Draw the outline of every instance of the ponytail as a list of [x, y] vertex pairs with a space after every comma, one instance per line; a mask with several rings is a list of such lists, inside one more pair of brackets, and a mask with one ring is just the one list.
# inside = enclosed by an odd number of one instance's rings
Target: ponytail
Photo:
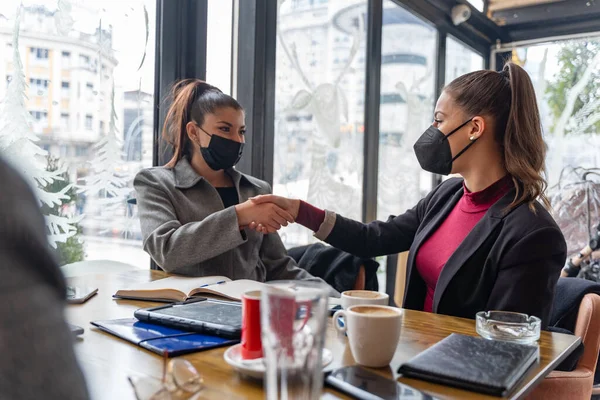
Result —
[[213, 113], [220, 108], [229, 107], [239, 110], [243, 110], [240, 104], [230, 96], [223, 93], [217, 88], [199, 79], [183, 79], [173, 84], [169, 97], [172, 102], [168, 110], [163, 127], [163, 139], [173, 147], [173, 158], [164, 166], [173, 168], [183, 156], [190, 158], [193, 154], [192, 143], [187, 134], [187, 124], [192, 121], [199, 125], [203, 125], [205, 113]]
[[551, 206], [545, 194], [547, 184], [543, 176], [545, 169], [545, 157], [547, 148], [543, 138], [539, 112], [533, 85], [526, 71], [509, 61], [500, 72], [486, 70], [476, 71], [460, 76], [450, 83], [445, 89], [468, 115], [489, 115], [495, 117], [495, 138], [502, 151], [504, 166], [513, 179], [516, 190], [515, 198], [508, 208], [510, 209], [527, 202], [531, 210], [535, 211], [535, 202], [539, 199], [547, 209]]
[[545, 192], [548, 185], [542, 174], [545, 170], [545, 160], [547, 147], [543, 137], [540, 115], [533, 85], [529, 76], [525, 70], [516, 64], [509, 62], [504, 67], [502, 73], [507, 75], [510, 83], [511, 91], [511, 103], [503, 142], [505, 166], [507, 170], [513, 177], [517, 192], [515, 198], [509, 207], [513, 207], [523, 202], [528, 202], [533, 211], [534, 201], [538, 198], [548, 210], [551, 206]]

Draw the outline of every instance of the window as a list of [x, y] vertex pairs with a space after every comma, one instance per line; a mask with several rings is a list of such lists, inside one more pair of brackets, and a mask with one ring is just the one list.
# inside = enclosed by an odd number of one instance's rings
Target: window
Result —
[[43, 133], [44, 129], [48, 127], [48, 115], [47, 111], [41, 111], [35, 110], [37, 111], [30, 111], [30, 114], [34, 119], [33, 123], [31, 127], [34, 133], [39, 134]]
[[[332, 209], [348, 217], [361, 220], [362, 214], [363, 147], [363, 123], [364, 109], [355, 93], [366, 88], [359, 81], [365, 74], [365, 67], [358, 62], [359, 57], [365, 56], [366, 26], [354, 22], [366, 18], [367, 0], [348, 3], [342, 1], [319, 4], [312, 2], [303, 3], [302, 10], [295, 8], [294, 2], [282, 2], [277, 19], [278, 31], [276, 55], [274, 190], [276, 194], [305, 199], [318, 207]], [[282, 240], [288, 248], [314, 241], [311, 233], [304, 228], [292, 225], [281, 231]], [[351, 68], [340, 68], [344, 64], [336, 65], [334, 58], [350, 62]], [[360, 47], [354, 54], [351, 48], [353, 44]], [[295, 49], [295, 55], [291, 55], [286, 49]], [[316, 27], [314, 20], [325, 21]], [[347, 85], [339, 83], [344, 79], [348, 81]], [[297, 108], [291, 107], [293, 103], [300, 104]]]
[[437, 38], [437, 29], [404, 8], [397, 5], [390, 0], [385, 0], [383, 14], [380, 119], [377, 216], [381, 220], [385, 220], [391, 215], [397, 215], [414, 206], [432, 188], [432, 174], [422, 171], [413, 151], [413, 144], [431, 123], [435, 101], [435, 81]]
[[207, 12], [208, 16], [207, 21], [207, 57], [206, 72], [207, 82], [217, 87], [225, 93], [231, 94], [231, 79], [232, 43], [233, 1], [212, 0], [207, 2], [208, 7]]
[[89, 148], [88, 146], [78, 145], [76, 146], [75, 147], [75, 156], [78, 157], [87, 157]]
[[80, 55], [79, 58], [79, 66], [83, 68], [89, 68], [91, 63], [90, 58], [89, 56], [85, 55]]
[[48, 79], [30, 78], [29, 84], [30, 86], [30, 95], [35, 96], [45, 96], [47, 93], [50, 81]]
[[[62, 10], [73, 14], [64, 18], [55, 18], [58, 1], [27, 0], [20, 10], [21, 30], [13, 30], [17, 15], [13, 1], [0, 1], [0, 19], [2, 44], [19, 39], [21, 64], [8, 69], [4, 66], [12, 63], [13, 50], [0, 52], [0, 72], [22, 80], [6, 89], [5, 85], [0, 86], [0, 99], [8, 95], [23, 100], [17, 108], [1, 108], [1, 119], [12, 125], [0, 131], [0, 141], [13, 139], [7, 135], [30, 133], [22, 140], [35, 136], [15, 158], [27, 166], [23, 170], [41, 172], [35, 147], [44, 148], [68, 170], [63, 181], [57, 181], [50, 186], [41, 185], [35, 188], [37, 195], [56, 198], [61, 206], [43, 208], [44, 215], [54, 215], [60, 224], [59, 235], [47, 228], [49, 243], [53, 246], [56, 258], [63, 264], [96, 259], [112, 259], [148, 269], [149, 258], [142, 248], [137, 207], [126, 204], [126, 198], [133, 194], [132, 178], [140, 168], [152, 166], [153, 106], [156, 29], [156, 0], [107, 1], [87, 0], [72, 1]], [[137, 137], [141, 138], [142, 158], [131, 162], [121, 155], [129, 144], [123, 142], [126, 131], [122, 118], [125, 108], [140, 110], [145, 123], [135, 127]], [[55, 194], [71, 183], [83, 189], [74, 191], [72, 200], [66, 200]], [[36, 98], [38, 91], [49, 92], [50, 88], [60, 91], [44, 101]], [[67, 27], [67, 35], [57, 35], [58, 25], [75, 19], [75, 24]], [[87, 102], [85, 91], [98, 92], [98, 101]], [[102, 60], [94, 66], [93, 60], [101, 47]], [[102, 76], [89, 73], [95, 68], [99, 69], [104, 64]], [[125, 93], [132, 91], [140, 94], [124, 100]], [[114, 82], [115, 102], [110, 98]], [[65, 243], [64, 233], [74, 238]], [[119, 150], [102, 154], [108, 148]], [[101, 33], [98, 19], [102, 15]], [[110, 123], [113, 111], [117, 117]], [[30, 88], [23, 93], [24, 85]], [[61, 101], [73, 98], [77, 101]]]
[[[600, 168], [600, 115], [598, 111], [600, 107], [600, 38], [586, 38], [581, 40], [558, 41], [533, 46], [517, 48], [513, 53], [513, 61], [522, 65], [531, 77], [536, 93], [545, 139], [548, 146], [546, 161], [547, 179], [551, 188], [551, 193], [558, 190], [557, 186], [562, 171], [577, 167], [592, 168]], [[577, 100], [569, 108], [567, 101], [568, 96], [575, 96]], [[597, 180], [592, 174], [588, 179]], [[599, 221], [592, 221], [594, 227]], [[563, 180], [562, 185], [569, 182]], [[561, 119], [567, 123], [561, 124]], [[587, 233], [583, 240], [587, 240]]]
[[48, 113], [44, 111], [31, 111], [30, 113], [35, 120], [38, 121], [43, 121], [47, 120]]
[[[461, 42], [449, 35], [446, 42], [446, 60], [445, 83], [448, 84], [458, 77], [470, 72], [483, 69], [485, 67], [483, 57]], [[446, 180], [456, 175], [443, 176], [441, 180]]]
[[484, 0], [467, 0], [470, 4], [478, 10], [478, 11], [483, 12], [484, 8]]
[[446, 42], [446, 63], [445, 80], [446, 84], [450, 83], [451, 81], [460, 76], [473, 71], [484, 69], [484, 60], [482, 56], [449, 35]]
[[66, 81], [62, 81], [61, 84], [61, 97], [65, 98], [69, 98], [70, 94], [70, 82]]
[[61, 130], [64, 131], [68, 131], [69, 129], [69, 114], [67, 113], [61, 113], [60, 118], [62, 119], [60, 120], [61, 126]]
[[86, 95], [88, 99], [91, 99], [94, 95], [94, 87], [93, 83], [88, 82], [87, 84], [86, 82]]
[[89, 130], [92, 130], [93, 122], [93, 116], [91, 115], [86, 115], [85, 120], [85, 128]]
[[33, 47], [31, 48], [30, 49], [31, 53], [35, 60], [41, 60], [43, 61], [48, 60], [49, 56], [49, 50], [45, 48], [37, 48]]
[[61, 54], [61, 58], [62, 68], [68, 68], [70, 65], [71, 57], [71, 53], [68, 51], [62, 51]]

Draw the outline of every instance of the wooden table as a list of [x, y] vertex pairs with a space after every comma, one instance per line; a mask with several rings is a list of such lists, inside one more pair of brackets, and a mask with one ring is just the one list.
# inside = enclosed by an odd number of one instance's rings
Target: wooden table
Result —
[[[131, 317], [137, 308], [150, 307], [158, 303], [120, 300], [113, 300], [112, 296], [117, 290], [134, 284], [164, 277], [164, 272], [149, 271], [132, 271], [102, 275], [90, 275], [69, 279], [70, 284], [93, 285], [99, 288], [98, 294], [83, 305], [71, 305], [67, 307], [67, 322], [84, 327], [86, 331], [74, 346], [85, 374], [92, 399], [135, 399], [134, 393], [127, 380], [127, 376], [151, 376], [160, 379], [162, 371], [162, 358], [157, 355], [91, 327], [89, 321]], [[389, 368], [372, 370], [384, 376], [398, 378], [397, 369], [399, 365], [452, 333], [476, 335], [474, 321], [435, 314], [404, 310], [402, 333], [396, 354]], [[235, 399], [263, 399], [262, 384], [241, 378], [223, 359], [224, 347], [185, 356], [203, 376], [206, 388], [198, 398]], [[521, 399], [567, 356], [572, 352], [581, 340], [574, 336], [543, 332], [540, 341], [540, 361], [511, 395], [511, 399]], [[499, 399], [471, 392], [400, 377], [398, 380], [442, 399]], [[330, 325], [327, 334], [327, 346], [334, 355], [334, 367], [355, 364], [345, 338], [338, 335]], [[349, 398], [327, 387], [324, 399]]]

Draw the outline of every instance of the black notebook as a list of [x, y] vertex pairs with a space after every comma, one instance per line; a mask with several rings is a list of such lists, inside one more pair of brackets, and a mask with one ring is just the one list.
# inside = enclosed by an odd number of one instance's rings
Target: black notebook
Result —
[[495, 341], [474, 337], [456, 334], [452, 334], [446, 338], [418, 355], [401, 366], [398, 372], [405, 376], [425, 380], [432, 382], [496, 396], [504, 396], [511, 392], [538, 358], [538, 347], [507, 342]]

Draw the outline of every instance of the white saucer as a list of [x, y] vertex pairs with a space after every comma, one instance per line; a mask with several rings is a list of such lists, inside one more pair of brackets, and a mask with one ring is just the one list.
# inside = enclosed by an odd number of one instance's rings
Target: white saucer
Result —
[[[243, 360], [241, 357], [241, 344], [237, 344], [226, 350], [224, 354], [224, 360], [232, 367], [242, 374], [253, 378], [262, 379], [265, 373], [265, 366], [263, 362], [263, 358], [261, 358], [250, 360]], [[322, 360], [324, 373], [330, 371], [327, 367], [333, 362], [333, 356], [330, 350], [327, 349], [323, 349]]]

